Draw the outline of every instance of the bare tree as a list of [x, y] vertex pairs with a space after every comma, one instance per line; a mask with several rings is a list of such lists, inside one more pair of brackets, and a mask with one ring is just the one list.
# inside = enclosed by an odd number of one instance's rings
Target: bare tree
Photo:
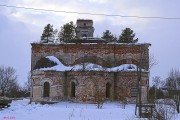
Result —
[[[162, 85], [162, 81], [161, 77], [157, 76], [156, 76], [152, 78], [153, 83], [153, 87], [151, 87], [150, 91], [148, 92], [150, 92], [149, 96], [152, 100], [152, 97], [154, 101], [155, 100], [159, 98], [162, 98], [163, 97], [161, 93], [162, 93], [160, 89], [159, 89]], [[153, 93], [152, 94], [152, 92], [153, 92]], [[154, 96], [154, 97], [153, 98], [153, 96]]]
[[166, 82], [165, 86], [169, 89], [173, 89], [176, 90], [174, 89], [179, 90], [180, 88], [180, 71], [179, 70], [171, 69], [168, 76], [166, 80]]
[[155, 58], [153, 54], [150, 54], [149, 57], [149, 69], [150, 69], [154, 66], [158, 64], [158, 62]]
[[23, 96], [22, 91], [22, 89], [19, 85], [17, 81], [14, 81], [10, 86], [10, 88], [8, 92], [6, 92], [6, 96], [8, 97], [15, 98], [22, 97]]
[[27, 81], [25, 83], [24, 87], [22, 89], [23, 94], [25, 97], [29, 97], [30, 96], [31, 84], [31, 72], [28, 72]]
[[155, 109], [156, 113], [155, 115], [154, 113], [154, 117], [158, 120], [170, 120], [174, 119], [175, 114], [176, 112], [175, 111], [176, 105], [175, 107], [174, 101], [173, 101], [169, 99], [162, 99], [156, 102], [156, 111]]
[[14, 68], [10, 67], [8, 67], [0, 66], [0, 96], [4, 96], [8, 91], [11, 91], [12, 87], [17, 83], [17, 79], [16, 70]]
[[157, 90], [160, 86], [161, 82], [161, 77], [160, 76], [156, 76], [152, 78], [153, 82], [153, 84], [156, 86]]
[[25, 83], [25, 89], [28, 93], [30, 91], [31, 85], [31, 72], [28, 73], [27, 81]]
[[179, 96], [180, 90], [180, 72], [179, 70], [171, 69], [168, 76], [166, 80], [165, 86], [167, 87], [170, 94], [169, 96], [174, 100], [176, 107], [177, 112], [179, 113], [180, 111], [179, 107], [180, 105], [180, 94]]

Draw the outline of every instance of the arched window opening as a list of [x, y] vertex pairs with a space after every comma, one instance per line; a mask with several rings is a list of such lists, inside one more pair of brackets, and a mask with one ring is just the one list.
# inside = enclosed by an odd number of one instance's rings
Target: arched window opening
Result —
[[71, 97], [75, 97], [75, 82], [72, 82], [71, 85]]
[[110, 98], [110, 90], [111, 86], [110, 83], [107, 83], [106, 86], [106, 98]]
[[44, 86], [43, 91], [43, 97], [49, 97], [50, 91], [50, 86], [49, 82], [45, 82], [43, 88]]

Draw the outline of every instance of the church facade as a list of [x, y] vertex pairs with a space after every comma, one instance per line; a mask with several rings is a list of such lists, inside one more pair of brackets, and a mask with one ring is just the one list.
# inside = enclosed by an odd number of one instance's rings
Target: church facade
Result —
[[[32, 43], [31, 64], [31, 78], [32, 82], [31, 95], [31, 102], [53, 101], [70, 100], [79, 102], [83, 102], [94, 103], [98, 101], [110, 100], [114, 101], [119, 100], [135, 101], [137, 99], [138, 85], [141, 84], [141, 98], [143, 102], [147, 102], [147, 94], [149, 82], [149, 48], [150, 44], [146, 43], [141, 44], [139, 43], [119, 44], [117, 43], [108, 43], [102, 42], [104, 40], [99, 40], [100, 42], [95, 42], [99, 39], [88, 39], [93, 37], [94, 28], [92, 20], [77, 20], [77, 26], [76, 31], [78, 31], [77, 35], [81, 42], [75, 43], [45, 44], [47, 43]], [[139, 84], [138, 80], [140, 74], [141, 80]], [[87, 39], [80, 39], [85, 36]], [[140, 69], [141, 73], [136, 71]]]

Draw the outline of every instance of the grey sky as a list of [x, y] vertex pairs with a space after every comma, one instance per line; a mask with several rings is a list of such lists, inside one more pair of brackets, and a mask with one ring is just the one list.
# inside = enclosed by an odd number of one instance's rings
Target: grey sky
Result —
[[[151, 71], [151, 77], [158, 75], [164, 79], [166, 78], [168, 73], [171, 68], [180, 69], [180, 57], [179, 53], [180, 49], [180, 20], [147, 19], [113, 17], [97, 16], [87, 15], [71, 14], [39, 11], [0, 7], [0, 54], [1, 58], [0, 61], [0, 65], [10, 66], [14, 67], [17, 71], [19, 81], [22, 85], [26, 80], [28, 71], [30, 71], [31, 53], [31, 47], [30, 43], [37, 41], [39, 41], [42, 32], [45, 25], [49, 23], [54, 25], [54, 27], [58, 29], [64, 24], [71, 21], [75, 22], [78, 18], [89, 19], [93, 19], [94, 23], [95, 30], [94, 37], [99, 36], [100, 37], [105, 30], [108, 29], [114, 34], [119, 35], [124, 28], [129, 27], [133, 29], [139, 39], [139, 42], [144, 42], [151, 43], [150, 51], [155, 57], [159, 61], [158, 65], [154, 66]], [[149, 1], [141, 0], [50, 0], [21, 0], [21, 2], [18, 0], [9, 1], [5, 0], [1, 0], [0, 4], [3, 4], [21, 6], [35, 8], [71, 11], [84, 12], [97, 13], [114, 14], [118, 14], [128, 16], [151, 16], [174, 17], [180, 17], [179, 13], [180, 9], [180, 1], [178, 0], [168, 1], [170, 0], [153, 0]]]

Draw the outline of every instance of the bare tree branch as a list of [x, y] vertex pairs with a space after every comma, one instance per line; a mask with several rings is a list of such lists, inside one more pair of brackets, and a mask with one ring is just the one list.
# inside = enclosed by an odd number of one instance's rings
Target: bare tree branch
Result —
[[0, 95], [3, 96], [9, 91], [10, 91], [10, 90], [17, 82], [17, 75], [15, 75], [16, 71], [14, 68], [10, 67], [8, 67], [0, 66]]
[[154, 66], [158, 64], [158, 62], [155, 58], [153, 54], [150, 54], [149, 57], [149, 69], [150, 69]]

